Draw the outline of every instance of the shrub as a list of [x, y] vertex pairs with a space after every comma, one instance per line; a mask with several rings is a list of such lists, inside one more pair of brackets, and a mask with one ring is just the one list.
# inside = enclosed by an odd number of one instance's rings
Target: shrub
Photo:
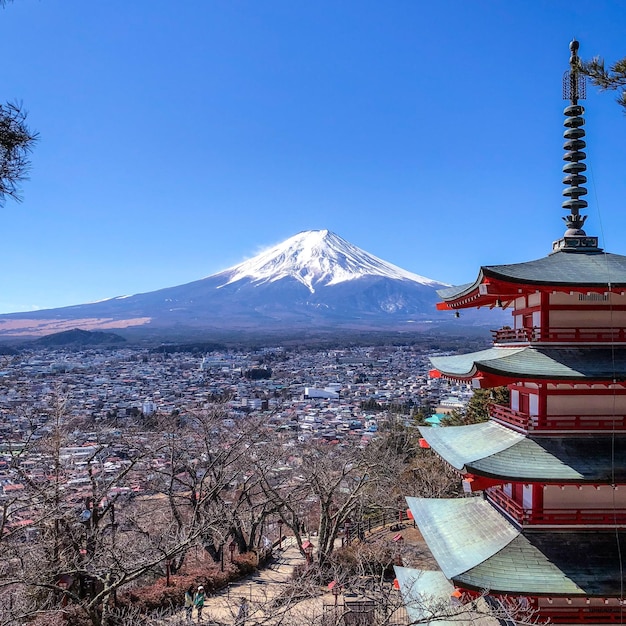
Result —
[[180, 574], [170, 576], [170, 585], [166, 587], [166, 580], [163, 576], [150, 585], [139, 585], [123, 592], [118, 595], [118, 607], [131, 606], [144, 613], [162, 609], [172, 609], [183, 606], [185, 592], [191, 585], [195, 588], [200, 585], [204, 586], [207, 595], [214, 593], [256, 570], [256, 556], [253, 552], [237, 556], [233, 563], [225, 563], [223, 572], [218, 563], [193, 562], [184, 566]]

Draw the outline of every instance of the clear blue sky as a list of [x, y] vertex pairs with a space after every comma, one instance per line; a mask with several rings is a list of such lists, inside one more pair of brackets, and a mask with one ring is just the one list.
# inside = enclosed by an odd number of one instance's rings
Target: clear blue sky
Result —
[[[182, 284], [222, 270], [302, 230], [328, 228], [358, 246], [408, 270], [455, 285], [474, 279], [480, 265], [515, 262], [544, 256], [562, 233], [562, 73], [567, 69], [569, 40], [579, 38], [582, 58], [601, 55], [611, 62], [626, 55], [626, 4], [621, 0], [568, 1], [336, 0], [218, 0], [16, 0], [0, 10], [0, 101], [21, 100], [29, 111], [30, 125], [41, 133], [21, 205], [9, 200], [1, 212], [0, 312], [56, 307]], [[586, 105], [590, 203], [587, 234], [598, 235], [610, 251], [626, 255], [626, 118], [610, 93], [600, 94], [589, 87]]]

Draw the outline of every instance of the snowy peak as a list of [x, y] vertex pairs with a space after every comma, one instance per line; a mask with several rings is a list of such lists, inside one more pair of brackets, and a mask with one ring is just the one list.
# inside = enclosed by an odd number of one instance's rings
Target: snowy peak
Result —
[[439, 287], [441, 283], [407, 271], [380, 259], [351, 244], [342, 238], [328, 230], [312, 230], [302, 232], [263, 252], [251, 259], [217, 274], [225, 279], [223, 286], [245, 279], [257, 284], [273, 282], [286, 278], [292, 278], [303, 284], [314, 294], [316, 287], [338, 284], [367, 276], [377, 276], [399, 280], [406, 280], [432, 287]]

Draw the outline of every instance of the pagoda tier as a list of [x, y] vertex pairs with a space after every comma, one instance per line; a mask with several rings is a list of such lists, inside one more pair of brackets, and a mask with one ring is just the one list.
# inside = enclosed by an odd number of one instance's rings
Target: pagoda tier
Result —
[[429, 447], [461, 474], [465, 492], [484, 491], [484, 497], [512, 523], [520, 527], [569, 527], [588, 528], [615, 527], [626, 528], [626, 464], [615, 465], [614, 460], [626, 458], [626, 436], [616, 437], [610, 434], [592, 437], [538, 438], [527, 437], [495, 422], [491, 421], [485, 423], [447, 428], [420, 427], [420, 431]]
[[626, 433], [626, 350], [622, 348], [574, 347], [504, 347], [500, 346], [469, 354], [431, 358], [434, 367], [431, 376], [471, 382], [475, 388], [488, 388], [505, 385], [510, 389], [510, 406], [494, 404], [490, 405], [490, 414], [493, 420], [519, 432], [547, 436], [560, 433], [572, 435], [605, 431]]
[[[425, 540], [443, 573], [455, 586], [479, 592], [489, 590], [490, 594], [573, 599], [609, 599], [619, 597], [621, 575], [618, 540], [622, 551], [626, 548], [626, 531], [604, 530], [585, 531], [577, 530], [522, 530], [512, 524], [487, 502], [479, 498], [453, 499], [429, 499], [407, 498], [407, 502]], [[610, 604], [619, 605], [616, 600]]]
[[607, 253], [598, 250], [570, 252], [562, 250], [536, 260], [516, 264], [487, 266], [481, 267], [477, 278], [474, 282], [439, 290], [438, 295], [444, 300], [436, 306], [439, 310], [469, 308], [484, 306], [501, 306], [512, 301], [520, 296], [538, 293], [588, 293], [613, 293], [623, 295], [626, 291], [626, 256]]
[[560, 251], [538, 260], [520, 264], [482, 267], [475, 282], [438, 291], [444, 301], [437, 305], [439, 309], [459, 309], [482, 306], [511, 308], [513, 326], [493, 331], [495, 345], [518, 344], [626, 344], [626, 256], [587, 251], [575, 253]]
[[517, 433], [506, 427], [490, 421], [483, 423], [445, 428], [435, 427], [420, 427], [420, 432], [430, 447], [449, 464], [461, 473], [494, 479], [501, 483], [510, 482], [594, 485], [626, 483], [626, 463], [615, 464], [614, 459], [626, 460], [626, 435], [614, 436], [610, 433], [592, 436], [546, 437], [535, 438]]
[[435, 357], [430, 360], [439, 375], [458, 380], [491, 379], [491, 385], [487, 381], [480, 387], [490, 387], [510, 383], [519, 380], [543, 381], [600, 382], [626, 381], [626, 350], [606, 348], [575, 348], [496, 347], [474, 353], [445, 357]]

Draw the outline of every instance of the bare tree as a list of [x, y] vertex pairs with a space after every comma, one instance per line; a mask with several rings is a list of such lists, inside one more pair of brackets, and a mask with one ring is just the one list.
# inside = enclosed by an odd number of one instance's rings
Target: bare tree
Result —
[[[40, 612], [77, 611], [94, 626], [104, 626], [110, 622], [117, 592], [135, 584], [163, 574], [163, 566], [181, 559], [191, 547], [203, 543], [207, 527], [218, 522], [219, 515], [210, 518], [205, 511], [199, 521], [185, 511], [187, 520], [181, 525], [167, 503], [169, 496], [174, 497], [171, 479], [167, 490], [133, 498], [131, 486], [137, 483], [146, 484], [146, 476], [163, 459], [171, 478], [178, 470], [176, 450], [172, 453], [168, 433], [128, 433], [126, 443], [118, 439], [116, 445], [95, 433], [96, 440], [85, 446], [72, 446], [65, 425], [65, 406], [58, 401], [51, 420], [38, 429], [36, 422], [12, 457], [15, 495], [2, 500], [4, 532], [0, 537], [0, 559], [4, 566], [0, 571], [0, 623], [20, 623]], [[202, 486], [196, 503], [202, 507], [204, 494]], [[122, 459], [113, 448], [128, 452]], [[15, 597], [26, 598], [26, 602], [15, 602]], [[221, 471], [214, 466], [213, 475]]]

